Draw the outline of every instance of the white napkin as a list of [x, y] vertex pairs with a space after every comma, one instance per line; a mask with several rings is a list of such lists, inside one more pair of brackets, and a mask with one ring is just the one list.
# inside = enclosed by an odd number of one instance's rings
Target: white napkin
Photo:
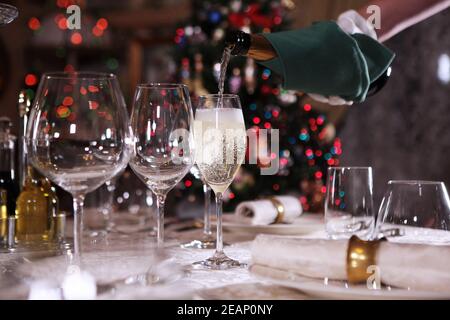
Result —
[[[279, 277], [281, 271], [314, 278], [326, 278], [340, 280], [346, 280], [346, 260], [348, 240], [305, 239], [264, 235], [259, 235], [252, 244], [252, 254], [253, 272], [257, 270], [260, 265], [267, 276]], [[450, 273], [448, 269], [450, 262], [450, 246], [441, 246], [421, 244], [394, 243], [388, 241], [380, 243], [377, 256], [377, 265], [379, 269], [382, 283], [401, 288], [410, 288], [418, 290], [431, 290], [443, 292], [450, 292]]]
[[[268, 225], [274, 223], [277, 217], [278, 213], [273, 203], [269, 200], [264, 199], [264, 200], [247, 201], [239, 204], [235, 211], [236, 216], [240, 218], [246, 218], [251, 217], [251, 225]], [[292, 223], [302, 212], [302, 207], [298, 199], [292, 196], [276, 196], [275, 198], [283, 204], [285, 210], [281, 223]], [[248, 219], [242, 219], [243, 221]]]

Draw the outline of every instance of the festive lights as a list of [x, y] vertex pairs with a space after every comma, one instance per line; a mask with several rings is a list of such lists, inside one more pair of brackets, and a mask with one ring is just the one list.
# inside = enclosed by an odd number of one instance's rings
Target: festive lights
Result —
[[41, 28], [41, 24], [39, 19], [35, 17], [31, 17], [28, 22], [28, 26], [31, 30], [36, 31], [40, 29]]
[[[297, 192], [302, 194], [300, 199], [305, 210], [319, 210], [323, 202], [326, 167], [339, 164], [338, 158], [342, 151], [341, 141], [335, 138], [335, 127], [327, 122], [327, 118], [318, 112], [302, 93], [282, 89], [282, 79], [270, 70], [256, 63], [253, 59], [240, 57], [231, 59], [224, 91], [238, 94], [241, 99], [247, 128], [254, 129], [259, 143], [264, 139], [260, 134], [261, 129], [279, 129], [280, 145], [280, 154], [271, 153], [271, 158], [280, 160], [280, 169], [277, 175], [268, 177], [261, 176], [259, 169], [265, 166], [263, 159], [266, 155], [258, 154], [258, 165], [244, 165], [230, 188], [235, 197], [225, 196], [226, 209], [231, 209], [242, 200], [253, 199], [263, 194]], [[235, 0], [227, 2], [193, 0], [193, 15], [186, 25], [174, 29], [173, 40], [176, 47], [176, 60], [179, 66], [178, 73], [180, 80], [189, 85], [197, 81], [195, 86], [189, 87], [195, 100], [200, 87], [210, 93], [216, 93], [220, 67], [219, 60], [224, 46], [223, 35], [231, 29], [254, 33], [283, 31], [288, 28], [287, 11], [291, 10], [293, 2], [284, 0]], [[202, 71], [194, 73], [190, 63], [195, 61], [195, 54], [202, 53]], [[194, 183], [190, 189], [191, 193], [197, 192], [201, 195], [200, 185]]]
[[78, 32], [74, 32], [71, 36], [70, 40], [73, 45], [80, 45], [82, 43], [83, 39], [82, 34]]
[[37, 76], [33, 74], [27, 74], [25, 77], [25, 84], [28, 86], [34, 86], [36, 85], [38, 80], [37, 81]]

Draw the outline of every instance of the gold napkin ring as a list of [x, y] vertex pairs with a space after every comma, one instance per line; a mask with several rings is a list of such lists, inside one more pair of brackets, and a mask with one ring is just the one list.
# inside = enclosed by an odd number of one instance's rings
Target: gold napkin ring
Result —
[[347, 252], [347, 280], [352, 284], [359, 283], [367, 281], [367, 278], [372, 274], [367, 272], [369, 266], [376, 265], [377, 261], [376, 257], [377, 253], [380, 243], [383, 239], [371, 241], [365, 241], [358, 238], [357, 236], [353, 235], [349, 240]]
[[273, 223], [275, 224], [283, 222], [285, 210], [283, 203], [280, 201], [275, 197], [270, 197], [267, 199], [269, 199], [275, 208], [277, 212], [277, 215]]

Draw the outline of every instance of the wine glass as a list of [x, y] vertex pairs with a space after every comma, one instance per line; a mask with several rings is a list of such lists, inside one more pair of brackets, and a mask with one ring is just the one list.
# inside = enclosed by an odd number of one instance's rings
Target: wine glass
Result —
[[94, 190], [117, 175], [127, 164], [131, 151], [131, 131], [126, 106], [116, 76], [112, 74], [85, 72], [64, 73], [45, 73], [41, 79], [31, 112], [27, 132], [28, 158], [32, 165], [41, 173], [73, 196], [74, 220], [74, 250], [76, 262], [81, 262], [82, 216], [85, 195]]
[[133, 154], [130, 161], [130, 166], [136, 174], [156, 196], [157, 202], [157, 246], [162, 246], [164, 242], [164, 206], [167, 193], [188, 173], [194, 162], [193, 137], [192, 131], [193, 115], [188, 89], [184, 84], [172, 84], [156, 83], [138, 85], [135, 94], [131, 121], [134, 138]]
[[379, 209], [375, 233], [376, 237], [384, 236], [396, 241], [410, 241], [426, 243], [450, 243], [450, 202], [448, 193], [444, 183], [435, 181], [389, 181], [387, 187], [385, 194]]
[[198, 262], [195, 264], [211, 269], [227, 269], [233, 267], [245, 266], [237, 261], [227, 257], [223, 251], [222, 218], [222, 196], [233, 180], [245, 157], [247, 140], [243, 115], [238, 95], [224, 94], [225, 95], [208, 95], [199, 97], [199, 104], [196, 110], [194, 125], [194, 131], [196, 151], [196, 163], [203, 177], [214, 192], [216, 197], [217, 231], [216, 250], [213, 256], [206, 260]]
[[205, 180], [202, 176], [199, 169], [196, 163], [190, 170], [191, 174], [193, 174], [195, 178], [201, 180], [203, 185], [204, 197], [204, 218], [203, 235], [201, 240], [197, 239], [191, 241], [182, 245], [183, 248], [204, 249], [213, 249], [216, 245], [215, 240], [212, 234], [211, 229], [210, 213], [211, 193], [211, 189]]
[[18, 10], [17, 8], [13, 6], [8, 4], [0, 3], [0, 26], [8, 24], [18, 17]]
[[147, 235], [156, 237], [156, 228], [153, 223], [153, 215], [155, 211], [153, 207], [153, 194], [133, 172], [131, 168], [126, 170], [119, 180], [115, 194], [114, 204], [117, 209], [114, 219], [115, 223], [115, 230], [123, 234], [127, 233], [128, 234], [144, 233]]
[[371, 236], [373, 232], [375, 223], [375, 215], [373, 207], [373, 192], [372, 171], [372, 167], [330, 167], [328, 170], [325, 207], [325, 216], [326, 230], [329, 236], [334, 239], [344, 238], [348, 238], [352, 235], [357, 235], [362, 238], [366, 238]]
[[114, 231], [112, 218], [113, 206], [113, 200], [115, 188], [115, 179], [107, 181], [94, 191], [87, 195], [85, 200], [84, 221], [84, 227], [87, 232], [88, 236], [92, 238], [103, 237], [110, 232]]

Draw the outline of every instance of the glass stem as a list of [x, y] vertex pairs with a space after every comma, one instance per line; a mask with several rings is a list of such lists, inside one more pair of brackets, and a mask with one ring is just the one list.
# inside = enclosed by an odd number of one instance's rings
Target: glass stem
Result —
[[82, 245], [83, 218], [83, 210], [85, 195], [77, 195], [73, 197], [74, 222], [74, 231], [73, 229], [74, 237], [74, 252], [75, 264], [79, 265], [81, 263]]
[[165, 203], [166, 195], [160, 195], [157, 195], [157, 244], [158, 246], [162, 246], [164, 242], [164, 207]]
[[216, 255], [218, 254], [222, 254], [223, 252], [223, 244], [222, 223], [222, 193], [216, 193], [216, 198], [215, 196], [216, 202], [217, 228], [217, 232], [216, 251]]
[[204, 196], [204, 228], [203, 232], [206, 237], [208, 237], [212, 234], [211, 229], [210, 211], [211, 197], [211, 188], [205, 183], [203, 184]]

